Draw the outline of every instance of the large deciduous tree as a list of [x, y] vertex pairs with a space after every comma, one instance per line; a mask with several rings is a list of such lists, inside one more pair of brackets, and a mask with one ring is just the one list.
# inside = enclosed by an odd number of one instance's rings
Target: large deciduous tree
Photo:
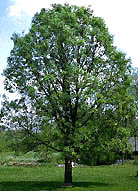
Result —
[[118, 128], [121, 124], [117, 119], [109, 121], [110, 125], [99, 125], [98, 120], [103, 113], [120, 111], [120, 116], [123, 108], [127, 107], [127, 103], [128, 91], [130, 80], [128, 75], [129, 71], [129, 60], [126, 59], [124, 54], [116, 49], [113, 44], [113, 39], [108, 30], [103, 20], [99, 17], [95, 17], [90, 9], [84, 7], [70, 6], [66, 4], [62, 6], [54, 4], [51, 9], [42, 9], [40, 13], [36, 13], [32, 20], [32, 24], [28, 33], [24, 35], [14, 34], [12, 38], [14, 46], [8, 59], [8, 65], [4, 72], [5, 80], [5, 88], [11, 92], [17, 91], [26, 105], [25, 97], [29, 97], [28, 111], [34, 108], [35, 115], [40, 119], [39, 124], [39, 139], [43, 139], [48, 147], [64, 153], [65, 163], [65, 173], [64, 184], [72, 184], [72, 168], [71, 163], [75, 154], [79, 152], [84, 147], [86, 143], [92, 142], [93, 136], [98, 132], [98, 128], [110, 127]]

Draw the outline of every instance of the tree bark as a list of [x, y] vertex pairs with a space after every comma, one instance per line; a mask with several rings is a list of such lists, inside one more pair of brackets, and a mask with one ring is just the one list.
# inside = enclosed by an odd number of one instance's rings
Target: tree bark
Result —
[[138, 137], [134, 136], [135, 146], [135, 154], [137, 150], [136, 148], [137, 146], [136, 138]]
[[124, 159], [125, 154], [123, 152], [122, 155], [122, 165], [124, 165], [125, 157]]
[[65, 168], [64, 181], [64, 185], [67, 186], [72, 186], [72, 162], [70, 158], [69, 157], [65, 157]]

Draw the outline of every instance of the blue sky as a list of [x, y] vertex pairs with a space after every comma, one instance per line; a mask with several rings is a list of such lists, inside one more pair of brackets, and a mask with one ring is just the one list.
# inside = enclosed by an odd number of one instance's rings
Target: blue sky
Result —
[[[27, 31], [31, 23], [31, 19], [35, 13], [44, 7], [49, 8], [51, 3], [63, 3], [67, 2], [71, 4], [82, 5], [91, 5], [91, 9], [94, 10], [94, 15], [102, 17], [105, 21], [109, 30], [114, 36], [115, 45], [124, 52], [132, 59], [133, 66], [138, 67], [138, 20], [137, 22], [138, 17], [138, 13], [137, 9], [138, 5], [138, 0], [0, 0], [0, 74], [6, 66], [6, 61], [8, 57], [13, 46], [13, 44], [10, 38], [14, 32], [18, 33], [22, 33], [22, 31]], [[0, 95], [3, 91], [3, 79], [0, 75]]]
[[13, 46], [13, 44], [10, 38], [14, 32], [21, 33], [22, 31], [27, 29], [30, 23], [31, 17], [30, 15], [28, 18], [25, 18], [14, 15], [12, 16], [10, 16], [10, 7], [14, 5], [12, 1], [8, 0], [0, 0], [0, 73], [2, 73], [3, 69], [4, 68], [6, 67], [7, 57], [8, 57]]

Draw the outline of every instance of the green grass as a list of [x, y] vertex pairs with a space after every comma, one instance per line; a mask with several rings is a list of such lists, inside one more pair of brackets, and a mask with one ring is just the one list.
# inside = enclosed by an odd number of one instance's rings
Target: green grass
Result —
[[14, 152], [0, 152], [0, 161], [2, 161], [6, 159], [10, 156], [13, 156], [14, 154]]
[[64, 168], [54, 167], [50, 167], [42, 166], [33, 168], [27, 167], [0, 167], [0, 191], [138, 191], [138, 178], [135, 177], [138, 166], [130, 165], [126, 165], [124, 166], [110, 166], [88, 167], [77, 167], [73, 168], [73, 181], [74, 183], [72, 188], [63, 188], [64, 172]]

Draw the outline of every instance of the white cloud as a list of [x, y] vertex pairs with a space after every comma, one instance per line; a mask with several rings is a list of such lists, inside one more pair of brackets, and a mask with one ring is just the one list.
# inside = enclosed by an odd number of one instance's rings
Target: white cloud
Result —
[[94, 12], [95, 14], [104, 18], [105, 22], [108, 27], [110, 31], [114, 36], [115, 44], [122, 50], [127, 53], [128, 56], [132, 58], [133, 65], [138, 67], [138, 56], [137, 52], [138, 36], [138, 30], [137, 23], [138, 13], [137, 9], [138, 5], [138, 1], [136, 0], [111, 0], [103, 0], [99, 5], [100, 0], [96, 0], [94, 4]]
[[9, 16], [21, 16], [25, 14], [26, 15], [31, 15], [31, 16], [35, 14], [38, 10], [39, 12], [41, 8], [49, 8], [51, 4], [58, 3], [62, 4], [66, 3], [80, 5], [88, 5], [92, 3], [92, 0], [81, 1], [79, 0], [12, 0], [10, 1], [14, 4], [9, 7]]

